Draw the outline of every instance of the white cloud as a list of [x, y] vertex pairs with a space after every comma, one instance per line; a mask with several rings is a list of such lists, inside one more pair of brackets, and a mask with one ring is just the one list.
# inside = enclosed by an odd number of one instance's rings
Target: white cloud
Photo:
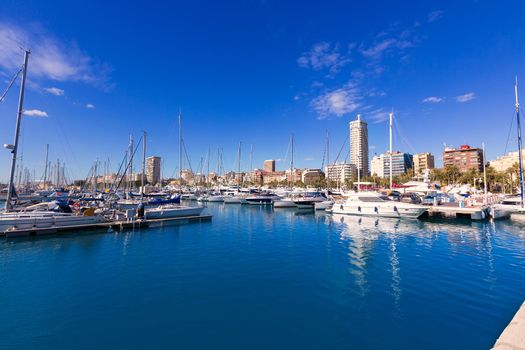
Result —
[[429, 13], [427, 19], [428, 23], [430, 23], [434, 22], [438, 20], [442, 17], [443, 11], [439, 10]]
[[312, 157], [306, 157], [305, 156], [304, 161], [313, 161], [316, 159]]
[[29, 116], [40, 117], [48, 117], [48, 116], [47, 112], [36, 109], [31, 109], [33, 110], [25, 110], [23, 111], [23, 115]]
[[107, 66], [96, 63], [94, 59], [83, 52], [74, 44], [61, 42], [48, 33], [41, 27], [37, 25], [29, 25], [21, 27], [14, 24], [0, 21], [0, 68], [12, 72], [19, 68], [22, 63], [22, 52], [21, 47], [29, 48], [31, 52], [28, 64], [28, 74], [31, 79], [49, 79], [57, 81], [81, 81], [108, 88]]
[[[315, 70], [328, 69], [331, 74], [335, 74], [345, 65], [351, 61], [346, 55], [340, 53], [338, 44], [332, 44], [325, 42], [315, 44], [308, 52], [305, 52], [298, 58], [297, 63], [304, 68], [311, 68]], [[348, 46], [349, 50], [351, 50], [352, 46]]]
[[320, 118], [325, 118], [333, 115], [340, 117], [345, 114], [351, 113], [361, 106], [362, 97], [359, 89], [356, 84], [350, 82], [343, 87], [326, 93], [312, 100], [311, 105], [318, 114]]
[[59, 88], [53, 87], [49, 87], [51, 88], [44, 88], [44, 92], [45, 91], [56, 96], [60, 96], [64, 95], [64, 90]]
[[431, 96], [422, 100], [422, 103], [428, 103], [435, 104], [439, 103], [444, 102], [444, 98], [441, 97]]
[[456, 100], [461, 103], [469, 102], [470, 101], [476, 98], [476, 96], [474, 92], [470, 92], [456, 97]]
[[93, 104], [89, 103], [84, 106], [89, 109], [93, 109], [95, 106]]
[[367, 113], [365, 117], [373, 124], [380, 123], [384, 122], [389, 119], [389, 114], [390, 112], [383, 110], [385, 109], [380, 108]]

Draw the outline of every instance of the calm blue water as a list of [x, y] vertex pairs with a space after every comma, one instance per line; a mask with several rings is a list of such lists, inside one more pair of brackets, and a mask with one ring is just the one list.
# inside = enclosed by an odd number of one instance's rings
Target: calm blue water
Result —
[[208, 211], [214, 215], [212, 222], [123, 233], [77, 234], [39, 239], [0, 241], [0, 349], [53, 348], [57, 349], [130, 348], [176, 348], [325, 349], [329, 348], [390, 349], [422, 348], [429, 349], [488, 349], [525, 299], [525, 225], [508, 222], [459, 224], [366, 219], [318, 214], [298, 215], [298, 211], [210, 203]]

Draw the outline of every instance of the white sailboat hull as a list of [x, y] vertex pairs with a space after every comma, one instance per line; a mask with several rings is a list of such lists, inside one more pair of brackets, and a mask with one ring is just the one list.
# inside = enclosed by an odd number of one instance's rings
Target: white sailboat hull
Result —
[[199, 216], [205, 208], [201, 207], [197, 207], [175, 206], [168, 206], [164, 207], [160, 207], [152, 209], [146, 209], [145, 214], [145, 219], [156, 219], [173, 218], [180, 217]]
[[99, 215], [89, 216], [77, 215], [69, 213], [57, 213], [46, 211], [41, 212], [13, 213], [6, 213], [0, 214], [0, 232], [4, 233], [9, 231], [16, 230], [41, 229], [47, 228], [76, 226], [100, 223], [105, 221], [104, 217]]

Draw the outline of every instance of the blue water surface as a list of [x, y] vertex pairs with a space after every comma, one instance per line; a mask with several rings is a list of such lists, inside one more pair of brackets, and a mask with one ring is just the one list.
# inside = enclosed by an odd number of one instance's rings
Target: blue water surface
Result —
[[489, 349], [525, 298], [525, 224], [508, 221], [492, 223], [410, 221], [337, 216], [294, 210], [209, 203], [206, 212], [214, 215], [211, 222], [139, 230], [120, 233], [92, 232], [31, 239], [0, 240], [0, 349], [196, 348], [217, 349], [323, 349], [340, 348], [363, 349]]

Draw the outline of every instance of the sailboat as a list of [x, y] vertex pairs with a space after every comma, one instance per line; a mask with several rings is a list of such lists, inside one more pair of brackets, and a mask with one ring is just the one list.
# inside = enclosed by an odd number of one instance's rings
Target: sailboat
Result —
[[273, 200], [273, 204], [274, 208], [296, 208], [297, 206], [293, 200], [294, 195], [293, 190], [294, 176], [295, 178], [294, 169], [294, 137], [292, 133], [291, 140], [291, 151], [290, 174], [290, 191], [284, 197]]
[[63, 212], [58, 212], [59, 209], [53, 208], [58, 211], [45, 210], [40, 209], [33, 211], [15, 211], [13, 200], [15, 188], [14, 179], [19, 141], [26, 78], [27, 74], [27, 68], [30, 51], [25, 49], [20, 89], [14, 141], [14, 145], [5, 145], [6, 148], [11, 150], [12, 155], [10, 175], [4, 213], [0, 213], [0, 233], [7, 234], [11, 233], [15, 234], [17, 230], [25, 230], [45, 228], [75, 226], [82, 225], [93, 224], [105, 221], [105, 218], [99, 214], [95, 214], [94, 210], [87, 210], [82, 214], [77, 214], [72, 212], [70, 206], [64, 206]]
[[519, 166], [519, 182], [520, 192], [517, 197], [509, 198], [505, 199], [499, 203], [492, 206], [491, 211], [506, 211], [510, 214], [511, 218], [515, 216], [519, 216], [521, 218], [525, 218], [524, 195], [524, 181], [522, 149], [521, 123], [520, 119], [521, 119], [519, 108], [518, 91], [518, 83], [516, 77], [515, 86], [515, 108], [517, 123], [518, 162]]
[[[427, 211], [427, 207], [415, 204], [395, 201], [391, 200], [388, 196], [375, 192], [359, 192], [360, 183], [356, 193], [351, 193], [346, 201], [342, 204], [334, 204], [331, 211], [334, 214], [360, 215], [364, 216], [383, 217], [402, 218], [417, 219]], [[390, 161], [389, 165], [390, 169], [390, 190], [393, 186], [392, 160], [392, 134], [393, 112], [389, 114], [390, 120], [389, 124], [390, 142]], [[358, 169], [358, 178], [359, 176], [359, 167]]]

